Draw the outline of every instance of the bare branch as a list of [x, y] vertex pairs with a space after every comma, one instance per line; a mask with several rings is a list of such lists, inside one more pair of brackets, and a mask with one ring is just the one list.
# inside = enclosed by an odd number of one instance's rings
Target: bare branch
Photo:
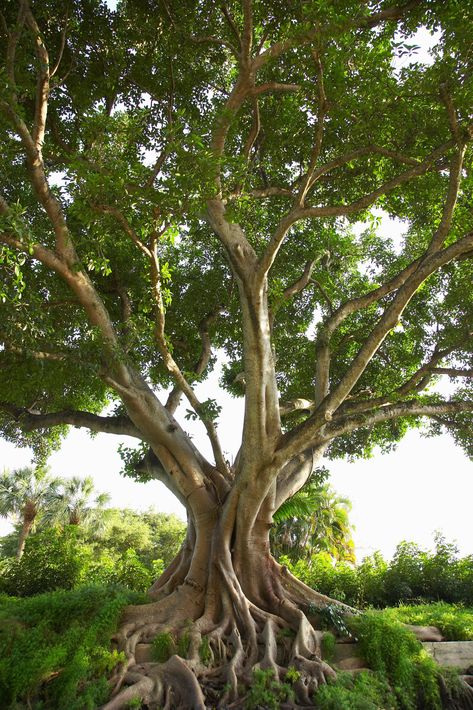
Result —
[[9, 30], [4, 17], [2, 13], [2, 23], [8, 39], [6, 55], [6, 71], [7, 75], [12, 87], [16, 92], [15, 67], [16, 48], [22, 32], [25, 20], [25, 8], [23, 3], [19, 3], [18, 12], [16, 22], [16, 29], [9, 32]]
[[448, 87], [445, 83], [440, 85], [440, 96], [446, 108], [451, 132], [455, 140], [460, 144], [462, 143], [460, 129], [459, 127], [457, 113], [453, 104], [452, 98], [448, 90]]
[[35, 49], [38, 62], [34, 126], [32, 135], [35, 147], [41, 156], [46, 126], [47, 110], [50, 85], [49, 54], [43, 41], [40, 30], [28, 4], [27, 0], [22, 0], [25, 8], [25, 20], [28, 27], [34, 36], [35, 44]]
[[449, 173], [449, 182], [446, 200], [444, 203], [441, 221], [433, 236], [430, 244], [427, 250], [426, 254], [430, 254], [441, 248], [448, 234], [452, 224], [453, 214], [457, 200], [460, 187], [464, 155], [465, 155], [466, 145], [462, 143], [452, 158]]
[[[199, 326], [199, 331], [202, 346], [201, 353], [198, 360], [193, 369], [198, 378], [205, 372], [211, 357], [211, 343], [209, 329], [212, 323], [216, 320], [223, 309], [223, 305], [219, 305], [203, 318]], [[169, 412], [174, 413], [179, 403], [183, 391], [176, 385], [171, 392], [166, 403], [166, 408]]]
[[221, 448], [214, 423], [206, 415], [203, 405], [198, 399], [193, 389], [183, 374], [173, 357], [169, 348], [165, 332], [165, 310], [162, 287], [160, 263], [157, 247], [158, 235], [154, 235], [150, 252], [151, 266], [151, 277], [156, 325], [155, 330], [155, 338], [165, 366], [168, 371], [173, 377], [178, 387], [184, 394], [195, 411], [199, 416], [205, 427], [213, 450], [216, 465], [223, 475], [228, 475], [228, 467]]
[[100, 204], [91, 205], [95, 211], [106, 214], [112, 214], [125, 232], [140, 250], [150, 259], [152, 259], [152, 254], [150, 249], [139, 238], [127, 219], [119, 209], [112, 206]]
[[[318, 29], [314, 28], [310, 30], [304, 30], [298, 34], [288, 39], [277, 42], [256, 57], [254, 61], [254, 68], [258, 69], [295, 47], [312, 43], [316, 38], [318, 33]], [[351, 28], [361, 28], [365, 27], [370, 28], [387, 21], [400, 19], [423, 1], [421, 0], [413, 0], [403, 5], [397, 5], [367, 16], [362, 18], [355, 18], [351, 21], [347, 22], [345, 26], [339, 26], [339, 30]], [[331, 28], [335, 32], [337, 28]]]
[[51, 191], [45, 174], [42, 156], [26, 125], [22, 119], [8, 103], [0, 100], [0, 107], [11, 121], [22, 141], [26, 155], [28, 168], [31, 176], [33, 187], [40, 202], [44, 208], [52, 224], [55, 233], [57, 251], [70, 261], [75, 261], [75, 253], [73, 249], [64, 215], [60, 203]]
[[283, 296], [286, 301], [303, 290], [311, 283], [311, 276], [316, 264], [320, 261], [321, 257], [320, 256], [315, 259], [308, 261], [305, 266], [302, 274], [293, 284], [286, 288], [283, 292]]
[[259, 262], [258, 270], [259, 278], [262, 279], [268, 273], [289, 230], [297, 221], [313, 217], [334, 216], [341, 216], [355, 213], [375, 203], [379, 197], [391, 191], [400, 185], [416, 177], [426, 173], [432, 166], [438, 158], [454, 145], [453, 141], [449, 141], [431, 152], [424, 160], [385, 183], [375, 190], [352, 203], [348, 205], [342, 205], [311, 207], [296, 206], [282, 218], [277, 228], [271, 237]]
[[352, 161], [365, 156], [373, 154], [377, 154], [391, 158], [396, 161], [405, 164], [415, 166], [419, 165], [419, 161], [396, 151], [373, 144], [344, 153], [323, 165], [318, 169], [313, 172], [310, 188], [324, 175]]
[[256, 189], [248, 191], [236, 191], [230, 194], [226, 197], [226, 201], [238, 198], [242, 195], [247, 195], [257, 199], [264, 199], [275, 196], [294, 197], [294, 193], [290, 188], [274, 186], [270, 186], [260, 189]]
[[191, 39], [194, 43], [199, 44], [207, 43], [214, 44], [227, 48], [238, 60], [239, 58], [239, 53], [237, 48], [233, 44], [222, 38], [210, 35], [206, 36], [192, 36]]
[[453, 378], [462, 377], [466, 377], [468, 378], [473, 377], [473, 368], [464, 369], [458, 368], [452, 368], [443, 367], [439, 368], [434, 368], [430, 371], [434, 374], [442, 375], [446, 375]]
[[221, 10], [230, 29], [237, 40], [239, 49], [241, 50], [241, 37], [235, 22], [228, 8], [225, 3], [222, 3], [220, 7]]
[[9, 342], [9, 340], [0, 334], [0, 341], [4, 344], [6, 352], [11, 352], [15, 354], [30, 357], [37, 360], [63, 362], [68, 358], [68, 354], [61, 352], [55, 352], [51, 350], [31, 350], [18, 347], [13, 343]]
[[66, 43], [66, 37], [68, 25], [68, 11], [66, 7], [66, 12], [65, 16], [63, 29], [61, 33], [61, 40], [59, 52], [57, 60], [54, 66], [50, 72], [50, 78], [52, 78], [57, 72], [61, 63]]
[[435, 162], [454, 144], [452, 140], [435, 149], [422, 161], [392, 179], [381, 185], [375, 190], [367, 194], [355, 201], [347, 205], [334, 205], [314, 207], [306, 207], [295, 210], [292, 223], [301, 219], [310, 217], [331, 216], [343, 216], [355, 213], [373, 204], [379, 197], [384, 195], [393, 190], [397, 187], [414, 178], [422, 175], [432, 168]]
[[328, 400], [324, 418], [334, 412], [349, 393], [358, 380], [370, 360], [388, 333], [396, 324], [405, 308], [420, 285], [434, 272], [473, 246], [473, 231], [443, 250], [427, 257], [423, 258], [417, 269], [405, 282], [372, 331], [361, 348], [348, 371]]
[[25, 407], [17, 407], [7, 402], [0, 401], [0, 410], [8, 415], [19, 424], [22, 429], [27, 432], [35, 430], [67, 425], [88, 429], [92, 431], [113, 434], [130, 436], [143, 440], [143, 434], [136, 428], [127, 416], [99, 416], [88, 412], [77, 410], [65, 410], [57, 412], [47, 413], [31, 410]]
[[440, 403], [425, 404], [414, 400], [410, 402], [401, 402], [383, 407], [373, 412], [354, 416], [340, 417], [341, 421], [335, 420], [324, 428], [323, 441], [327, 441], [334, 438], [351, 432], [360, 428], [371, 427], [384, 422], [407, 416], [434, 417], [444, 414], [452, 414], [473, 411], [473, 401], [447, 401]]
[[350, 393], [363, 372], [385, 338], [398, 321], [403, 311], [420, 285], [433, 273], [443, 266], [464, 253], [471, 250], [473, 246], [473, 231], [450, 246], [423, 259], [418, 267], [399, 289], [395, 297], [385, 310], [378, 322], [364, 342], [349, 368], [331, 394], [326, 395], [312, 416], [305, 422], [294, 429], [283, 437], [281, 451], [290, 458], [309, 446], [313, 440], [317, 431], [326, 426], [327, 422], [331, 421], [335, 412]]
[[319, 53], [314, 50], [311, 51], [316, 67], [317, 75], [318, 103], [317, 120], [314, 145], [310, 157], [308, 170], [303, 178], [297, 197], [297, 203], [301, 206], [304, 204], [306, 195], [313, 181], [313, 177], [316, 165], [319, 158], [322, 147], [324, 124], [327, 102], [324, 85], [323, 68]]
[[252, 0], [242, 0], [243, 10], [243, 31], [241, 37], [242, 59], [245, 61], [249, 62], [251, 55], [253, 39], [253, 5]]
[[273, 91], [292, 92], [300, 90], [301, 86], [297, 84], [289, 84], [277, 82], [268, 82], [256, 86], [251, 90], [250, 95], [257, 96], [267, 92]]
[[330, 313], [333, 314], [334, 308], [333, 309], [333, 304], [327, 292], [320, 282], [316, 279], [312, 278], [311, 280], [316, 286], [322, 295], [325, 301], [326, 302]]
[[252, 149], [257, 139], [261, 129], [260, 114], [258, 101], [255, 97], [253, 100], [253, 118], [251, 127], [243, 149], [243, 155], [244, 159], [248, 162], [250, 155]]

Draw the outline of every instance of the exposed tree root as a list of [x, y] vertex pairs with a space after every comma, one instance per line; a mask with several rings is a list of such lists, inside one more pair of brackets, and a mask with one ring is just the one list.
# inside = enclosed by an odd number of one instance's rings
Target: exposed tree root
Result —
[[[254, 669], [271, 670], [275, 679], [284, 682], [290, 666], [299, 674], [293, 685], [295, 699], [286, 706], [295, 708], [312, 707], [312, 695], [316, 689], [336, 674], [320, 657], [320, 633], [314, 629], [307, 617], [289, 597], [278, 601], [278, 609], [265, 609], [246, 598], [232, 570], [225, 578], [225, 584], [218, 589], [218, 604], [214, 603], [217, 595], [207, 595], [207, 605], [203, 604], [203, 596], [185, 584], [177, 588], [169, 597], [145, 606], [129, 608], [126, 612], [124, 622], [115, 639], [118, 648], [125, 652], [126, 660], [117, 671], [112, 680], [112, 698], [101, 710], [120, 710], [137, 697], [149, 708], [200, 710], [207, 708], [244, 708], [245, 698], [252, 681]], [[136, 663], [135, 655], [137, 643], [149, 642], [162, 632], [172, 632], [176, 638], [185, 633], [188, 639], [186, 659], [174, 654], [164, 663]], [[201, 652], [205, 638], [205, 653]], [[215, 615], [218, 608], [218, 621]]]

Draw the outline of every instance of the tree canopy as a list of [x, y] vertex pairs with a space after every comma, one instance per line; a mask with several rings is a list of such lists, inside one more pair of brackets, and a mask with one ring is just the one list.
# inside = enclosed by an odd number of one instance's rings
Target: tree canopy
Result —
[[[2, 164], [2, 430], [8, 439], [46, 449], [45, 428], [71, 423], [97, 429], [136, 433], [119, 412], [107, 421], [92, 417], [117, 398], [106, 371], [114, 358], [130, 361], [154, 388], [177, 385], [189, 395], [191, 386], [214, 361], [209, 346], [224, 349], [228, 362], [222, 386], [239, 395], [244, 364], [239, 297], [226, 249], [235, 250], [219, 233], [219, 218], [235, 233], [241, 229], [260, 273], [269, 271], [269, 301], [277, 385], [281, 399], [304, 409], [286, 419], [309, 444], [313, 436], [301, 420], [320, 421], [313, 411], [330, 391], [323, 414], [337, 413], [341, 423], [329, 425], [339, 437], [330, 437], [332, 454], [358, 454], [378, 443], [389, 446], [423, 413], [438, 413], [436, 426], [446, 426], [468, 449], [471, 360], [471, 188], [469, 141], [472, 91], [468, 76], [469, 10], [455, 3], [413, 2], [403, 9], [382, 3], [255, 3], [245, 41], [239, 34], [246, 4], [215, 8], [213, 2], [174, 3], [171, 9], [156, 3], [130, 1], [113, 13], [98, 2], [74, 2], [67, 12], [59, 3], [6, 3], [3, 12]], [[428, 62], [417, 59], [412, 36], [421, 25], [438, 38]], [[373, 205], [404, 222], [406, 232], [393, 240], [382, 235]], [[429, 386], [444, 374], [457, 384], [454, 404], [446, 405]], [[190, 394], [190, 409], [208, 421], [218, 416], [218, 402], [197, 402]], [[241, 42], [251, 43], [252, 64], [243, 71]], [[412, 63], [398, 70], [395, 59], [412, 54]]]

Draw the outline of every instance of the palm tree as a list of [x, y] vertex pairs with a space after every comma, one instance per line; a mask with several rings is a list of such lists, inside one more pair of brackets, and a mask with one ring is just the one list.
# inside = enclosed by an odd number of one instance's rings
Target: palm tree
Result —
[[62, 482], [61, 478], [51, 476], [45, 469], [24, 467], [12, 471], [4, 470], [0, 477], [0, 516], [10, 518], [20, 524], [20, 529], [17, 550], [17, 559], [21, 559], [25, 546], [26, 540], [40, 518], [52, 513], [58, 493], [58, 489]]
[[354, 544], [352, 538], [352, 526], [349, 521], [349, 513], [352, 505], [349, 500], [338, 495], [328, 483], [320, 482], [315, 475], [295, 496], [284, 503], [274, 515], [275, 526], [272, 532], [272, 548], [275, 555], [285, 554], [294, 562], [302, 558], [309, 562], [313, 553], [325, 551], [335, 560], [354, 561]]
[[56, 508], [55, 508], [57, 516], [69, 525], [99, 524], [100, 514], [105, 506], [110, 500], [110, 495], [106, 493], [97, 494], [94, 484], [93, 478], [89, 476], [82, 478], [76, 476], [63, 481], [60, 492], [57, 497]]

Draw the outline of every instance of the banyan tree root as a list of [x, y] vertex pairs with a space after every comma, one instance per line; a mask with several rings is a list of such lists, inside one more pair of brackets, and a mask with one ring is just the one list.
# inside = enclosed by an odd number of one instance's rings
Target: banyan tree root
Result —
[[[236, 581], [229, 576], [224, 587], [212, 595], [200, 596], [200, 614], [192, 614], [198, 609], [196, 590], [183, 584], [173, 594], [157, 603], [129, 609], [121, 629], [115, 638], [116, 646], [125, 653], [126, 659], [111, 681], [113, 690], [111, 699], [101, 710], [119, 710], [128, 706], [133, 699], [138, 699], [149, 708], [200, 710], [207, 708], [243, 708], [256, 668], [271, 672], [275, 681], [284, 682], [290, 668], [294, 697], [286, 706], [294, 708], [313, 707], [313, 694], [319, 686], [335, 676], [334, 670], [320, 658], [321, 633], [314, 629], [307, 617], [289, 597], [278, 601], [277, 608], [265, 609], [247, 599]], [[135, 654], [137, 644], [152, 641], [156, 634], [171, 632], [177, 638], [186, 633], [187, 639], [186, 659], [174, 654], [164, 663], [136, 663]], [[204, 639], [205, 654], [201, 653]], [[209, 610], [208, 599], [213, 600]]]

